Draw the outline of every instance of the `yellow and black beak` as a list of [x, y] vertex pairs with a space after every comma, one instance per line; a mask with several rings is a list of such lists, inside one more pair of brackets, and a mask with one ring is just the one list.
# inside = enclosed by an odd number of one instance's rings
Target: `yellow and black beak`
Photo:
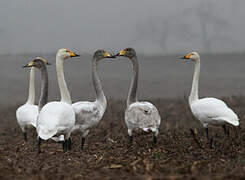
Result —
[[184, 56], [179, 58], [180, 59], [190, 59], [191, 53], [188, 53], [188, 54]]
[[69, 50], [66, 51], [69, 53], [70, 57], [78, 57], [81, 56]]
[[116, 56], [124, 56], [126, 54], [126, 50], [121, 50], [120, 52], [115, 55]]
[[115, 55], [111, 55], [106, 51], [105, 50], [104, 56], [107, 58], [116, 58], [116, 56]]
[[32, 61], [30, 62], [24, 66], [23, 67], [23, 68], [32, 67], [36, 64]]

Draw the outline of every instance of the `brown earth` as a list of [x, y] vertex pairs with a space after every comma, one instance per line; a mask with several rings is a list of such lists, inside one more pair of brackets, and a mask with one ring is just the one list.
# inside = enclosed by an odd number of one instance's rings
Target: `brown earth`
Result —
[[[238, 128], [230, 127], [230, 137], [225, 137], [221, 127], [210, 128], [214, 141], [213, 148], [210, 148], [203, 129], [197, 120], [191, 115], [188, 107], [186, 98], [180, 99], [154, 99], [150, 100], [158, 107], [162, 117], [162, 122], [157, 146], [152, 144], [152, 135], [136, 135], [133, 145], [129, 147], [127, 132], [124, 122], [124, 113], [125, 105], [124, 101], [109, 100], [108, 108], [103, 119], [96, 129], [93, 129], [86, 140], [84, 151], [80, 150], [81, 137], [77, 134], [72, 134], [73, 149], [69, 152], [63, 154], [61, 145], [50, 141], [42, 143], [42, 153], [37, 155], [36, 138], [34, 146], [31, 131], [28, 135], [28, 142], [24, 141], [20, 129], [16, 123], [15, 112], [18, 105], [12, 106], [1, 105], [0, 117], [1, 121], [0, 128], [0, 179], [245, 179], [245, 132], [244, 128], [245, 110], [245, 97], [231, 97], [229, 98], [223, 98], [232, 109], [239, 115], [241, 124]], [[189, 128], [196, 129], [198, 133], [197, 138], [201, 145], [199, 146], [191, 135]]]

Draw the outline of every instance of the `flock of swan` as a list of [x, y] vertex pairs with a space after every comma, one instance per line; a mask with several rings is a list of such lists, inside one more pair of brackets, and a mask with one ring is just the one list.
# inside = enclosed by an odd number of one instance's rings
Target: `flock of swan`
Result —
[[[133, 131], [142, 130], [146, 132], [153, 133], [153, 142], [157, 144], [157, 139], [159, 132], [159, 127], [161, 123], [161, 118], [157, 109], [152, 103], [144, 101], [138, 101], [137, 94], [137, 90], [139, 71], [139, 66], [136, 51], [132, 48], [125, 48], [118, 53], [113, 55], [104, 50], [98, 50], [94, 53], [92, 63], [92, 79], [96, 95], [95, 101], [91, 102], [87, 101], [80, 101], [72, 104], [70, 94], [65, 79], [63, 66], [65, 61], [71, 58], [80, 56], [67, 49], [59, 49], [56, 55], [56, 67], [58, 83], [61, 97], [60, 101], [48, 102], [48, 75], [46, 65], [51, 65], [48, 61], [41, 57], [37, 57], [33, 60], [23, 67], [30, 68], [30, 72], [29, 95], [26, 103], [18, 108], [16, 112], [17, 121], [24, 135], [24, 139], [27, 140], [27, 130], [32, 127], [36, 128], [38, 143], [38, 153], [41, 153], [41, 144], [43, 140], [51, 139], [62, 142], [64, 152], [71, 150], [72, 143], [70, 136], [73, 131], [80, 131], [82, 138], [81, 149], [83, 149], [86, 137], [91, 129], [99, 123], [102, 118], [107, 106], [107, 101], [103, 91], [99, 76], [97, 72], [97, 65], [100, 60], [114, 58], [118, 56], [125, 56], [132, 64], [133, 70], [133, 74], [127, 98], [127, 107], [125, 111], [125, 121], [128, 131], [131, 144], [133, 140]], [[236, 114], [221, 100], [214, 98], [205, 98], [199, 99], [198, 94], [198, 89], [200, 70], [200, 58], [197, 52], [190, 52], [181, 59], [194, 62], [195, 67], [192, 84], [191, 92], [189, 96], [189, 105], [192, 113], [202, 124], [205, 129], [208, 139], [208, 125], [222, 125], [226, 134], [226, 124], [230, 124], [234, 126], [239, 126], [239, 120]], [[39, 69], [41, 73], [41, 93], [38, 105], [35, 105], [35, 69]]]

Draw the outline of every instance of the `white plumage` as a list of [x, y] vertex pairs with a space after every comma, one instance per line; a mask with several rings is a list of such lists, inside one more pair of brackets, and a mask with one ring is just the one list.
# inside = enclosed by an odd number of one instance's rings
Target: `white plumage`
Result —
[[75, 124], [75, 113], [71, 104], [70, 94], [67, 87], [64, 76], [63, 67], [64, 60], [69, 59], [67, 58], [79, 56], [72, 52], [66, 49], [61, 49], [57, 52], [56, 59], [56, 66], [58, 81], [61, 97], [61, 102], [56, 102], [58, 101], [48, 103], [42, 108], [39, 114], [37, 122], [37, 131], [39, 139], [38, 148], [39, 146], [39, 153], [40, 151], [41, 138], [42, 139], [46, 140], [51, 138], [56, 135], [60, 137], [57, 138], [53, 138], [53, 140], [65, 140], [64, 145], [64, 151], [66, 151], [68, 147], [68, 140]]
[[[27, 140], [27, 134], [26, 132], [27, 128], [36, 127], [37, 115], [38, 117], [39, 110], [38, 106], [34, 104], [35, 102], [35, 67], [31, 67], [30, 73], [29, 92], [28, 98], [27, 102], [16, 110], [16, 115], [17, 121], [22, 130], [22, 131], [24, 134], [25, 140]], [[49, 65], [49, 63], [44, 59], [40, 57], [36, 57], [35, 60], [38, 60], [43, 62], [44, 64]], [[24, 67], [28, 67], [28, 63], [27, 65], [23, 66]]]
[[186, 55], [181, 59], [187, 59], [193, 61], [195, 65], [193, 78], [191, 92], [189, 98], [189, 105], [191, 110], [193, 114], [203, 125], [206, 129], [207, 136], [208, 138], [208, 125], [223, 125], [226, 134], [226, 129], [225, 124], [230, 124], [234, 126], [238, 126], [239, 124], [239, 120], [236, 114], [221, 100], [212, 97], [208, 98], [199, 99], [198, 96], [198, 90], [200, 71], [200, 58], [197, 52], [191, 52]]
[[35, 99], [35, 69], [33, 66], [30, 71], [30, 76], [29, 89], [29, 93], [27, 102], [23, 105], [19, 107], [16, 111], [16, 116], [17, 122], [19, 125], [24, 135], [25, 140], [27, 140], [27, 129], [31, 128], [32, 127], [36, 127], [36, 122], [38, 114], [38, 106], [36, 105], [34, 105]]

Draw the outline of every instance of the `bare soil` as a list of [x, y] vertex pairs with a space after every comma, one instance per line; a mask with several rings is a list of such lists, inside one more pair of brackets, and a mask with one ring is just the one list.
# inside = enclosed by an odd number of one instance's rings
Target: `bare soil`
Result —
[[[210, 127], [211, 136], [214, 137], [213, 147], [211, 148], [205, 136], [204, 130], [196, 119], [191, 114], [188, 107], [186, 98], [180, 99], [150, 99], [158, 108], [162, 117], [162, 121], [157, 146], [152, 143], [153, 138], [151, 134], [143, 134], [137, 133], [132, 146], [129, 145], [126, 127], [124, 121], [124, 116], [125, 102], [123, 101], [110, 99], [108, 107], [103, 119], [97, 127], [91, 131], [86, 140], [84, 150], [80, 150], [81, 136], [77, 133], [72, 135], [73, 149], [67, 153], [63, 153], [61, 144], [55, 143], [52, 141], [47, 141], [42, 144], [42, 153], [37, 155], [36, 138], [33, 139], [33, 132], [28, 132], [28, 141], [25, 142], [22, 134], [16, 122], [15, 111], [19, 105], [1, 105], [0, 109], [0, 179], [245, 179], [245, 132], [244, 128], [245, 110], [245, 97], [231, 97], [227, 98], [223, 98], [227, 103], [240, 117], [240, 128], [229, 127], [230, 136], [225, 138], [222, 127]], [[198, 144], [194, 139], [190, 132], [190, 128], [197, 132], [196, 136]]]

